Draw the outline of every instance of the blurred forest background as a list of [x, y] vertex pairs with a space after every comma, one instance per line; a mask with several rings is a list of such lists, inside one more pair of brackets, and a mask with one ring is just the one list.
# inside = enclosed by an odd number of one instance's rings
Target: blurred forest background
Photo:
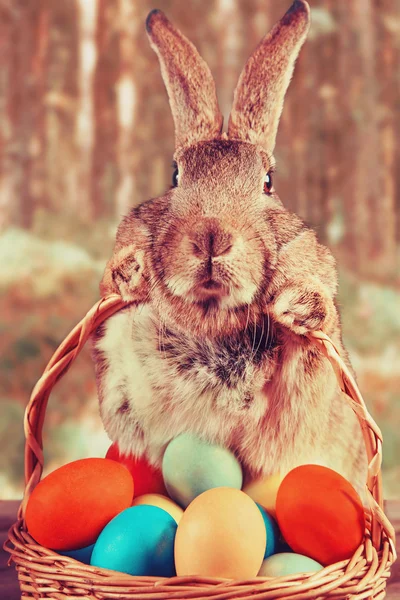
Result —
[[[130, 207], [165, 190], [171, 181], [173, 148], [172, 120], [157, 60], [146, 39], [144, 21], [151, 8], [161, 8], [191, 38], [209, 64], [216, 79], [221, 107], [227, 120], [233, 92], [241, 67], [262, 36], [287, 9], [291, 0], [44, 0], [0, 0], [0, 430], [0, 497], [21, 497], [23, 486], [23, 413], [32, 388], [58, 344], [98, 298], [98, 284], [112, 248], [117, 224]], [[400, 235], [400, 0], [311, 0], [313, 24], [288, 94], [278, 137], [276, 187], [284, 203], [317, 229], [320, 239], [333, 250], [340, 268], [340, 302], [345, 340], [369, 408], [384, 434], [384, 484], [386, 497], [400, 496], [400, 276], [398, 265]], [[50, 400], [45, 425], [46, 471], [76, 458], [91, 455], [103, 456], [109, 444], [99, 417], [91, 360], [88, 351], [56, 388]]]

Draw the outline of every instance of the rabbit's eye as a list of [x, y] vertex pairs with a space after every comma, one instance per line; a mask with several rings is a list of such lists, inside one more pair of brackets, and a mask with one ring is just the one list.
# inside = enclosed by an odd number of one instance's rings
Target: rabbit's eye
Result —
[[269, 172], [265, 175], [264, 179], [264, 183], [263, 190], [265, 194], [270, 194], [273, 188], [272, 174], [273, 173]]
[[175, 168], [175, 169], [172, 176], [172, 181], [173, 187], [177, 187], [179, 182], [179, 172], [178, 168]]

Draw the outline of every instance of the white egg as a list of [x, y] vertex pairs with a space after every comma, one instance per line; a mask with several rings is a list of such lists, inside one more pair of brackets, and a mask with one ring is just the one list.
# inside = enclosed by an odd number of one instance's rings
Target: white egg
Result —
[[278, 553], [264, 560], [260, 570], [257, 576], [264, 577], [277, 577], [290, 575], [300, 573], [316, 572], [324, 568], [322, 565], [310, 558], [299, 554], [291, 553]]

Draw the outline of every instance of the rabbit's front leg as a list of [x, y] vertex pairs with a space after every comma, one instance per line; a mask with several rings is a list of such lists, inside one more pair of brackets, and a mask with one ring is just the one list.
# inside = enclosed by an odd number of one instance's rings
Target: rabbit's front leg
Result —
[[124, 247], [114, 253], [112, 257], [108, 262], [100, 286], [102, 297], [111, 293], [119, 293], [124, 301], [129, 302], [142, 302], [147, 298], [148, 292], [148, 282], [145, 276], [144, 259], [144, 251], [140, 249], [134, 244]]
[[267, 309], [273, 320], [277, 323], [297, 334], [304, 335], [312, 331], [321, 330], [328, 334], [334, 330], [337, 323], [338, 317], [337, 311], [332, 297], [321, 283], [317, 280], [310, 277], [301, 282], [287, 281], [282, 287], [276, 291], [271, 299]]

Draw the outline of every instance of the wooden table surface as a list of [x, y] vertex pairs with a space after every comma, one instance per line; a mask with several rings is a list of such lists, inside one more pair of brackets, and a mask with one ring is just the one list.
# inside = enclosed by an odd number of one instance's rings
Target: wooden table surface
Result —
[[[0, 556], [0, 600], [20, 600], [20, 593], [15, 568], [7, 566], [8, 554], [2, 548], [4, 542], [7, 536], [7, 531], [16, 519], [16, 514], [19, 503], [14, 501], [0, 501], [0, 543], [1, 547]], [[396, 541], [398, 553], [400, 557], [400, 500], [398, 501], [388, 501], [386, 504], [386, 513], [395, 527], [397, 535]], [[397, 561], [392, 568], [392, 575], [389, 581], [387, 589], [387, 600], [400, 600], [400, 561]]]

